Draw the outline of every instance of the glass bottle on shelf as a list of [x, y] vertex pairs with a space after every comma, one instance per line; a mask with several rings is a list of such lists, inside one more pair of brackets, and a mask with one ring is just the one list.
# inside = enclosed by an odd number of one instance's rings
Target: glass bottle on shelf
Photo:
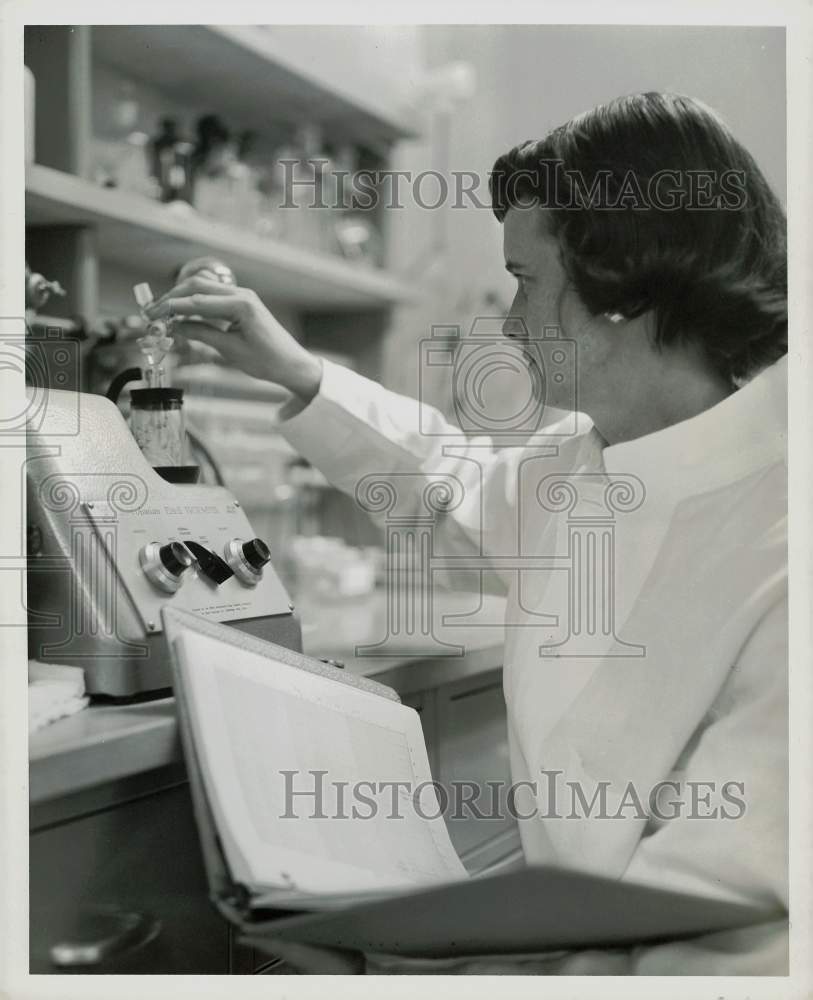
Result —
[[286, 176], [283, 161], [293, 159], [294, 151], [292, 146], [285, 145], [276, 150], [274, 155], [262, 170], [258, 171], [258, 185], [260, 197], [260, 206], [257, 218], [254, 223], [254, 229], [259, 235], [274, 239], [294, 241], [290, 233], [290, 220], [293, 209], [284, 208], [286, 196]]
[[379, 231], [375, 224], [372, 210], [363, 208], [370, 198], [370, 191], [358, 187], [357, 176], [359, 165], [358, 149], [350, 144], [343, 144], [337, 152], [336, 160], [339, 166], [337, 177], [340, 181], [342, 211], [334, 213], [332, 231], [333, 240], [338, 252], [350, 262], [371, 266], [380, 266], [383, 262], [383, 242]]
[[261, 207], [261, 196], [258, 189], [259, 185], [258, 171], [253, 165], [251, 160], [257, 134], [250, 130], [244, 130], [235, 140], [235, 154], [228, 168], [228, 174], [233, 210], [232, 223], [244, 227], [249, 227], [257, 221]]
[[117, 88], [111, 104], [102, 114], [98, 124], [100, 133], [93, 136], [93, 173], [95, 181], [104, 187], [113, 187], [155, 198], [161, 197], [157, 182], [151, 175], [149, 151], [149, 137], [143, 125], [143, 114], [136, 84], [129, 80], [122, 80]]
[[335, 148], [320, 142], [318, 157], [319, 161], [319, 172], [317, 221], [319, 250], [324, 253], [336, 254], [338, 250], [335, 226], [341, 212], [340, 204], [344, 179], [339, 172], [341, 165], [337, 156], [334, 156]]
[[159, 132], [153, 140], [151, 145], [152, 173], [160, 185], [161, 199], [164, 203], [183, 202], [191, 205], [193, 198], [193, 159], [194, 145], [179, 135], [176, 119], [169, 117], [163, 117], [160, 122]]
[[122, 134], [122, 146], [117, 166], [117, 175], [118, 187], [151, 197], [157, 197], [159, 193], [154, 180], [150, 175], [148, 153], [149, 136], [142, 126], [142, 112], [135, 84], [126, 80], [122, 87], [115, 111], [116, 123]]
[[282, 170], [282, 211], [286, 214], [285, 227], [286, 238], [295, 244], [318, 252], [324, 248], [325, 211], [323, 207], [323, 168], [325, 159], [322, 147], [320, 126], [308, 122], [297, 129], [293, 145], [280, 151], [277, 161]]
[[233, 152], [229, 130], [217, 115], [207, 114], [198, 119], [196, 126], [197, 139], [193, 156], [195, 182], [194, 191], [194, 205], [201, 214], [218, 219], [222, 219], [228, 216], [228, 186], [226, 176], [228, 161]]
[[262, 197], [258, 189], [259, 183], [258, 170], [249, 162], [257, 134], [247, 129], [235, 136], [217, 115], [208, 114], [197, 121], [197, 142], [194, 155], [195, 173], [195, 207], [203, 214], [220, 220], [232, 226], [255, 228], [262, 209]]
[[128, 134], [118, 168], [118, 181], [121, 188], [155, 199], [160, 198], [160, 189], [156, 183], [155, 178], [150, 176], [148, 151], [149, 141], [148, 133], [138, 130], [134, 130]]

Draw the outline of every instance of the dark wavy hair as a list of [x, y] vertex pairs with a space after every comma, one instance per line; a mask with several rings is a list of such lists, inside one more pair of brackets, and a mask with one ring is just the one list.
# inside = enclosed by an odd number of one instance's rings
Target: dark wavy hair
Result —
[[701, 345], [712, 365], [735, 385], [787, 352], [787, 288], [786, 221], [783, 209], [754, 160], [712, 110], [690, 97], [658, 93], [643, 93], [622, 97], [585, 113], [552, 131], [545, 139], [525, 141], [497, 159], [489, 181], [494, 213], [501, 222], [509, 208], [532, 204], [547, 208], [554, 235], [558, 238], [564, 267], [582, 301], [594, 315], [616, 312], [629, 319], [651, 310], [655, 317], [655, 340], [659, 345], [691, 340]]

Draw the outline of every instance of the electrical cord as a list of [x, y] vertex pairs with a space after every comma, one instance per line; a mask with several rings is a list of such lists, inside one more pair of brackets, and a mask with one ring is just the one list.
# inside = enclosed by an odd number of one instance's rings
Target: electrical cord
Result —
[[209, 449], [204, 443], [202, 439], [193, 431], [187, 425], [186, 432], [192, 447], [202, 455], [211, 468], [215, 478], [217, 485], [225, 487], [226, 483], [224, 479], [219, 465]]

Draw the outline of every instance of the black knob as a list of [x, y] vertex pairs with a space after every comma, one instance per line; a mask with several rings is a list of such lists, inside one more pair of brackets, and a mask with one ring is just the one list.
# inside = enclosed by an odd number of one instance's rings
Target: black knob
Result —
[[194, 560], [191, 554], [181, 542], [173, 541], [160, 547], [159, 552], [159, 557], [163, 566], [171, 576], [179, 577], [185, 570], [191, 566]]
[[262, 569], [264, 565], [270, 561], [271, 555], [267, 546], [260, 538], [255, 538], [247, 542], [243, 543], [242, 548], [243, 555], [247, 563], [254, 569], [258, 571]]

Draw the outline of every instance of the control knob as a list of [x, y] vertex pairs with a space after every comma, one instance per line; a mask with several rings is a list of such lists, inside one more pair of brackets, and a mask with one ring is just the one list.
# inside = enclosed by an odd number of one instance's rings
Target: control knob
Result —
[[235, 538], [226, 544], [225, 551], [225, 559], [238, 578], [243, 582], [252, 586], [256, 585], [262, 577], [263, 567], [271, 560], [271, 554], [266, 544], [258, 537], [245, 542]]
[[139, 560], [144, 573], [153, 584], [168, 593], [174, 593], [181, 587], [186, 571], [194, 564], [194, 557], [181, 542], [173, 541], [162, 545], [157, 542], [149, 543], [142, 548], [139, 554]]

